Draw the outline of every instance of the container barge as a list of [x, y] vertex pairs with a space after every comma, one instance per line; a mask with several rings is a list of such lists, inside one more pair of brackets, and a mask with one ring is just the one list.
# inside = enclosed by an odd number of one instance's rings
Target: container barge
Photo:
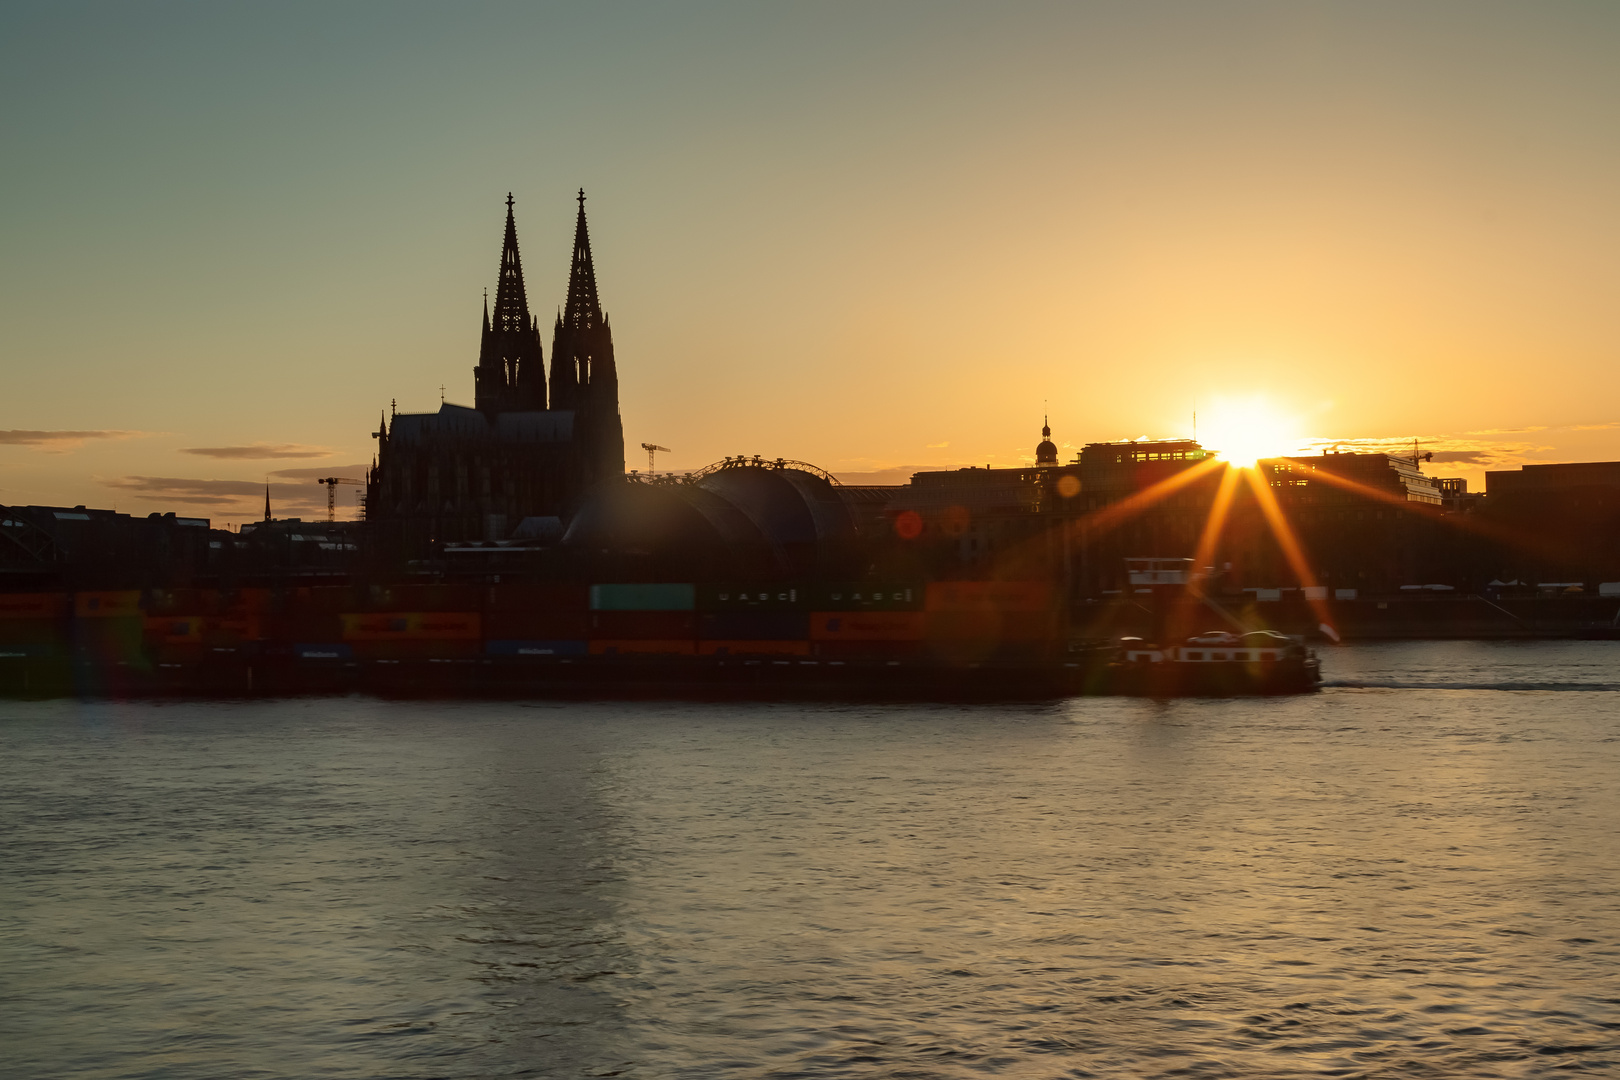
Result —
[[[332, 586], [223, 590], [171, 589], [0, 594], [0, 694], [15, 696], [243, 696], [364, 692], [387, 696], [614, 697], [1046, 698], [1086, 694], [1166, 692], [1158, 682], [1140, 679], [1112, 641], [1074, 641], [1053, 584], [1040, 581], [947, 581], [793, 585], [660, 583]], [[1265, 680], [1197, 683], [1197, 693], [1251, 693], [1276, 689]]]

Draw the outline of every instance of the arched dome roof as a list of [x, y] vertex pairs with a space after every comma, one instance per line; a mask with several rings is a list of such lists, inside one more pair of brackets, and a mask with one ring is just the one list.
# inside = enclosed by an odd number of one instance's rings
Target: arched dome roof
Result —
[[627, 483], [602, 489], [578, 512], [564, 539], [564, 544], [596, 552], [633, 554], [726, 553], [736, 556], [736, 573], [745, 566], [760, 567], [762, 558], [782, 574], [806, 573], [817, 565], [824, 546], [852, 540], [857, 535], [852, 515], [827, 477], [808, 470], [771, 462], [747, 463], [740, 460], [701, 471], [693, 481], [669, 483]]

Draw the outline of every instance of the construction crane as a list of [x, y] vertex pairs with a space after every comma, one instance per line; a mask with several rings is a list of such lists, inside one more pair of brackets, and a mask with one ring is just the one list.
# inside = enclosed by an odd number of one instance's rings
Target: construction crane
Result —
[[649, 458], [649, 476], [655, 475], [655, 454], [658, 452], [673, 452], [668, 448], [651, 443], [644, 443], [640, 444], [642, 449], [648, 452]]
[[328, 489], [328, 523], [335, 521], [335, 487], [340, 484], [363, 485], [364, 481], [348, 478], [331, 477], [316, 480], [317, 483], [326, 485]]

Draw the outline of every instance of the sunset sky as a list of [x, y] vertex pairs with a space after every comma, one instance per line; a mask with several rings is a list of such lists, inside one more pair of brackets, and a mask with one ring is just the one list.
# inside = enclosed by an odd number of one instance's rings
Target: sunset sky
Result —
[[546, 327], [565, 290], [576, 188], [585, 187], [601, 295], [614, 327], [629, 467], [645, 467], [642, 440], [674, 448], [660, 465], [696, 467], [736, 452], [803, 459], [848, 476], [897, 482], [916, 468], [1031, 461], [1045, 409], [1066, 458], [1089, 440], [1184, 436], [1254, 402], [1290, 417], [1299, 439], [1384, 446], [1421, 438], [1438, 474], [1469, 477], [1525, 461], [1620, 460], [1620, 3], [645, 4], [641, 5], [7, 3], [0, 10], [0, 500], [254, 519], [268, 478], [279, 514], [324, 515], [317, 475], [361, 475], [380, 412], [470, 402], [483, 289], [494, 287], [507, 191], [514, 194], [530, 303]]

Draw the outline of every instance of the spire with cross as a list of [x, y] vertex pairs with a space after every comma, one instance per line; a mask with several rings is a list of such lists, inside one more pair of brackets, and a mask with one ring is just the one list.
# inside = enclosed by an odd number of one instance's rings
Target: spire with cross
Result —
[[487, 288], [485, 292], [485, 318], [479, 361], [475, 371], [475, 407], [487, 412], [543, 410], [546, 406], [545, 374], [537, 323], [529, 312], [515, 225], [515, 199], [509, 191], [506, 201], [507, 216], [493, 312], [489, 308]]
[[550, 383], [552, 408], [574, 410], [576, 437], [584, 442], [593, 477], [623, 474], [624, 466], [622, 422], [618, 410], [618, 388], [611, 330], [600, 304], [585, 210], [586, 195], [581, 187], [576, 196], [578, 211], [567, 295], [554, 327]]

